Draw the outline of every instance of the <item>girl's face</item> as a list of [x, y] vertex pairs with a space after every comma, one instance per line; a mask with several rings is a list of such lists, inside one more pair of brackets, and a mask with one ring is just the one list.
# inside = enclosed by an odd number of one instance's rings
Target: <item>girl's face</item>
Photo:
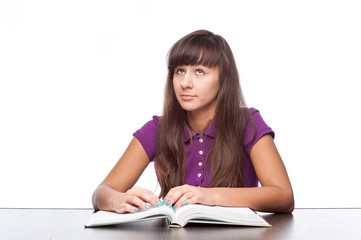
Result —
[[219, 89], [219, 68], [217, 67], [209, 68], [202, 65], [190, 65], [186, 66], [180, 66], [176, 67], [174, 72], [173, 79], [173, 84], [175, 93], [178, 101], [183, 109], [189, 112], [210, 113], [214, 116], [215, 111], [216, 107], [216, 102]]

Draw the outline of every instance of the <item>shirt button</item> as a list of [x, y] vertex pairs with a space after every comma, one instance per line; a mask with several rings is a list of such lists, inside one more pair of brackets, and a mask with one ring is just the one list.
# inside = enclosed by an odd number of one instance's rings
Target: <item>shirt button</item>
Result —
[[198, 165], [201, 166], [203, 165], [202, 162], [199, 162]]
[[203, 139], [201, 137], [199, 140], [200, 143], [203, 143]]
[[201, 177], [201, 173], [197, 173], [199, 174], [196, 176]]
[[199, 154], [202, 155], [203, 153], [202, 149], [201, 151], [200, 149]]

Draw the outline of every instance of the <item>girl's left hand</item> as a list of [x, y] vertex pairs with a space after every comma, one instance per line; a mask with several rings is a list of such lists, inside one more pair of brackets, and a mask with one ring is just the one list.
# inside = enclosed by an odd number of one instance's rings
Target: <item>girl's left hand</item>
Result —
[[186, 184], [184, 185], [175, 187], [171, 189], [170, 190], [167, 194], [164, 199], [167, 206], [171, 206], [174, 204], [173, 210], [179, 209], [181, 206], [191, 204], [206, 204], [206, 199], [205, 188], [191, 186]]

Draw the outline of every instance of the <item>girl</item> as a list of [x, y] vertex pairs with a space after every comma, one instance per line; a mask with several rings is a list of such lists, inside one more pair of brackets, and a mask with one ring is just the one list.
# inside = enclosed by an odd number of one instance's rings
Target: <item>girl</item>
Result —
[[[266, 124], [256, 109], [246, 107], [241, 91], [237, 69], [232, 52], [227, 42], [220, 36], [204, 30], [200, 30], [189, 34], [174, 44], [169, 53], [168, 60], [168, 74], [165, 92], [163, 116], [155, 116], [139, 130], [134, 133], [134, 137], [123, 155], [102, 183], [98, 186], [93, 195], [94, 208], [122, 213], [137, 212], [162, 205], [173, 206], [174, 210], [188, 204], [197, 204], [242, 207], [248, 207], [254, 210], [270, 212], [292, 212], [294, 207], [293, 191], [285, 167], [273, 141], [274, 133]], [[133, 186], [150, 161], [154, 161], [156, 174], [162, 191], [159, 197], [147, 189]], [[259, 181], [262, 187], [257, 187]]]

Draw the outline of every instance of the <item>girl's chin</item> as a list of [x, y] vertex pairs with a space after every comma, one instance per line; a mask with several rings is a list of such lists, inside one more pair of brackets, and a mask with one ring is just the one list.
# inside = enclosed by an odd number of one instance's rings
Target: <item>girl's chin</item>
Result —
[[190, 112], [198, 110], [199, 109], [195, 106], [191, 106], [190, 104], [181, 104], [182, 109], [188, 112]]

